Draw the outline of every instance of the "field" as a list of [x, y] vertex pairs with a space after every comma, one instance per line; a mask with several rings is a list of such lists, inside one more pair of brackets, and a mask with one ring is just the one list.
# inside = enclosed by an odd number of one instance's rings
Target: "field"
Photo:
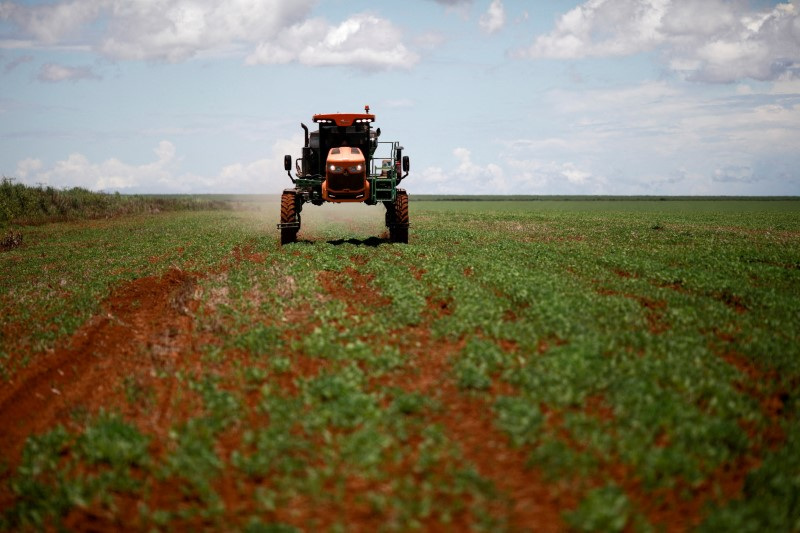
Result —
[[800, 201], [414, 201], [412, 196], [410, 245], [387, 243], [381, 208], [330, 206], [304, 209], [300, 243], [279, 247], [276, 202], [248, 211], [183, 211], [24, 227], [24, 245], [0, 251], [0, 530], [174, 530], [193, 529], [265, 531], [319, 530], [658, 531], [800, 531]]

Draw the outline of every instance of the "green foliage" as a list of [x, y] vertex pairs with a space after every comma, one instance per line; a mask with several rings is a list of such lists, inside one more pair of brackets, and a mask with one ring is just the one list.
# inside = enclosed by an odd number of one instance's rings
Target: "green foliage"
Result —
[[[347, 428], [353, 428], [364, 423], [377, 415], [378, 411], [377, 399], [374, 394], [367, 393], [363, 390], [364, 376], [362, 371], [356, 366], [350, 366], [342, 371], [335, 373], [325, 373], [304, 383], [305, 398], [306, 404], [312, 407], [315, 411], [316, 415], [314, 419], [334, 427]], [[309, 427], [310, 420], [305, 424]]]
[[196, 497], [205, 503], [210, 510], [218, 508], [221, 503], [217, 494], [212, 485], [219, 474], [224, 464], [215, 451], [214, 431], [204, 418], [190, 420], [183, 426], [172, 432], [170, 436], [174, 444], [174, 448], [167, 458], [161, 469], [160, 475], [164, 477], [174, 477], [182, 481], [181, 488], [187, 496]]
[[280, 330], [274, 327], [257, 324], [238, 337], [234, 341], [234, 345], [249, 351], [251, 353], [259, 356], [272, 354], [282, 343]]
[[101, 412], [93, 424], [88, 426], [77, 442], [78, 453], [88, 462], [94, 464], [104, 464], [116, 469], [121, 469], [136, 465], [140, 466], [146, 464], [149, 458], [148, 451], [149, 438], [139, 432], [137, 428], [125, 422], [119, 415]]
[[424, 409], [433, 407], [436, 404], [427, 396], [417, 392], [406, 392], [402, 390], [396, 390], [394, 393], [394, 398], [390, 407], [390, 411], [406, 415], [415, 415], [421, 413]]
[[226, 428], [230, 424], [238, 419], [241, 412], [241, 405], [239, 400], [234, 393], [223, 389], [218, 386], [218, 379], [208, 374], [200, 383], [194, 381], [190, 383], [190, 388], [195, 390], [201, 394], [206, 412], [206, 416], [204, 421], [207, 428], [214, 433]]
[[0, 183], [0, 230], [10, 224], [41, 224], [54, 221], [93, 218], [177, 210], [200, 210], [230, 208], [226, 202], [198, 197], [165, 197], [111, 194], [94, 192], [78, 187], [62, 190], [47, 186], [30, 187], [20, 183], [15, 183], [12, 178], [3, 177]]
[[575, 511], [564, 513], [565, 519], [571, 528], [577, 531], [588, 532], [619, 532], [624, 529], [631, 516], [631, 506], [625, 493], [613, 484], [589, 492]]
[[471, 338], [462, 351], [454, 366], [457, 381], [460, 388], [482, 390], [488, 389], [491, 384], [491, 375], [497, 372], [509, 358], [497, 344], [480, 338]]
[[703, 532], [726, 531], [739, 531], [745, 533], [765, 531], [788, 532], [800, 531], [800, 425], [796, 419], [787, 429], [788, 434], [785, 445], [778, 450], [768, 453], [759, 467], [748, 474], [743, 489], [743, 499], [737, 499], [714, 509], [698, 530]]
[[[29, 437], [24, 449], [21, 464], [9, 482], [9, 488], [17, 500], [0, 518], [0, 529], [14, 529], [33, 526], [40, 529], [49, 524], [58, 526], [72, 508], [87, 506], [97, 499], [107, 505], [112, 492], [127, 493], [140, 489], [141, 483], [132, 476], [132, 468], [146, 468], [150, 461], [148, 449], [149, 438], [115, 414], [101, 412], [77, 438], [61, 426], [41, 435]], [[80, 464], [93, 465], [91, 474], [78, 475]]]
[[244, 448], [250, 452], [238, 451], [234, 452], [231, 458], [231, 463], [249, 476], [259, 479], [278, 476], [294, 477], [299, 475], [313, 449], [307, 440], [291, 432], [293, 426], [302, 412], [302, 404], [297, 399], [268, 396], [263, 402], [263, 409], [270, 417], [269, 427], [253, 430], [246, 430], [243, 435]]
[[514, 446], [520, 446], [524, 444], [532, 444], [536, 443], [541, 432], [541, 426], [543, 422], [543, 416], [538, 407], [519, 397], [501, 396], [495, 401], [494, 408], [497, 426], [508, 434]]

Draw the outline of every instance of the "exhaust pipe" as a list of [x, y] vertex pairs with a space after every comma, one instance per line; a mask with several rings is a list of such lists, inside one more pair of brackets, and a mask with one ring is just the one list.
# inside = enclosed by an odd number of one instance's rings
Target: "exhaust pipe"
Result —
[[301, 126], [304, 130], [304, 139], [305, 143], [304, 145], [305, 147], [309, 147], [309, 132], [308, 128], [305, 124], [301, 123]]

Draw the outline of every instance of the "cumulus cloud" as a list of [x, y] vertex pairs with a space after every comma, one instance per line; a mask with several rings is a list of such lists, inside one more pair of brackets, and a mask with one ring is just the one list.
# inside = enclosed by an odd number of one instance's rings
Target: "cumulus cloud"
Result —
[[[94, 190], [123, 190], [135, 188], [146, 183], [158, 184], [160, 186], [172, 184], [176, 182], [171, 173], [171, 166], [174, 160], [175, 152], [174, 144], [162, 140], [154, 150], [156, 161], [142, 165], [129, 165], [116, 158], [111, 158], [99, 163], [92, 163], [85, 155], [78, 153], [70, 154], [66, 159], [58, 161], [50, 168], [46, 168], [41, 160], [28, 159], [18, 162], [17, 175], [23, 183], [48, 185], [59, 187], [82, 187]], [[175, 190], [177, 187], [169, 187], [168, 190]]]
[[23, 183], [34, 185], [42, 184], [61, 188], [82, 187], [92, 190], [153, 193], [277, 193], [287, 186], [288, 180], [283, 172], [283, 153], [290, 153], [302, 144], [302, 138], [297, 136], [291, 139], [280, 140], [274, 143], [271, 156], [251, 162], [226, 164], [214, 175], [200, 175], [181, 171], [181, 159], [174, 144], [166, 140], [161, 141], [153, 150], [155, 157], [153, 161], [140, 165], [129, 164], [116, 158], [110, 158], [99, 163], [90, 161], [84, 154], [74, 153], [48, 167], [39, 159], [28, 158], [17, 162], [16, 177]]
[[486, 13], [481, 16], [479, 20], [479, 24], [482, 31], [488, 34], [492, 34], [501, 30], [505, 24], [505, 12], [502, 0], [492, 0]]
[[476, 165], [471, 158], [471, 152], [465, 148], [459, 147], [454, 150], [453, 154], [459, 162], [454, 173], [460, 179], [478, 186], [503, 189], [505, 186], [505, 182], [502, 168], [494, 163], [490, 163], [484, 166]]
[[57, 46], [82, 44], [112, 59], [181, 62], [202, 54], [235, 53], [246, 55], [248, 64], [268, 64], [294, 62], [312, 66], [350, 65], [369, 70], [412, 66], [419, 58], [403, 43], [403, 33], [391, 21], [371, 14], [355, 14], [336, 25], [325, 20], [308, 18], [317, 0], [232, 0], [225, 2], [210, 0], [165, 0], [161, 2], [131, 2], [127, 0], [66, 0], [50, 4], [29, 6], [19, 2], [0, 2], [0, 20], [10, 20], [19, 30], [12, 42], [19, 46]]
[[284, 27], [298, 23], [306, 17], [315, 2], [311, 0], [286, 1], [282, 0], [268, 0], [257, 2], [246, 0], [233, 0], [225, 2], [218, 2], [211, 0], [168, 0], [161, 2], [130, 2], [126, 0], [112, 0], [107, 34], [99, 44], [99, 50], [106, 55], [115, 58], [157, 60], [172, 62], [183, 61], [199, 53], [236, 45], [254, 43], [275, 38]]
[[50, 82], [75, 81], [87, 79], [101, 79], [98, 75], [94, 73], [90, 67], [72, 67], [51, 63], [47, 63], [42, 66], [37, 76], [38, 80], [44, 82]]
[[418, 60], [418, 56], [407, 48], [402, 42], [402, 35], [399, 29], [388, 20], [370, 14], [356, 14], [338, 25], [333, 26], [321, 19], [312, 19], [288, 28], [280, 33], [279, 37], [270, 42], [261, 43], [254, 52], [245, 60], [249, 64], [263, 64], [297, 62], [312, 66], [324, 66], [349, 65], [368, 70], [398, 67], [405, 68], [413, 66]]
[[693, 80], [711, 82], [730, 82], [745, 78], [764, 80], [796, 77], [800, 69], [800, 9], [796, 2], [779, 4], [767, 10], [752, 10], [747, 3], [716, 0], [588, 0], [560, 17], [552, 31], [536, 38], [531, 46], [515, 52], [521, 58], [573, 58], [629, 55], [656, 49], [661, 50], [669, 67]]
[[420, 170], [418, 187], [420, 192], [444, 194], [594, 194], [607, 192], [607, 181], [605, 177], [594, 173], [576, 163], [567, 161], [548, 161], [537, 158], [521, 158], [512, 156], [502, 157], [503, 167], [495, 163], [480, 164], [473, 161], [472, 153], [468, 148], [458, 147], [451, 152], [455, 162], [449, 167], [433, 166]]
[[420, 173], [425, 184], [429, 188], [429, 192], [448, 194], [492, 194], [503, 194], [507, 189], [503, 169], [493, 162], [486, 165], [480, 165], [473, 162], [471, 151], [462, 147], [457, 147], [451, 152], [455, 160], [454, 165], [446, 169], [438, 166], [434, 166], [423, 169]]
[[33, 158], [27, 158], [20, 161], [17, 166], [16, 177], [23, 181], [27, 181], [29, 176], [33, 175], [42, 168], [43, 164], [41, 160]]

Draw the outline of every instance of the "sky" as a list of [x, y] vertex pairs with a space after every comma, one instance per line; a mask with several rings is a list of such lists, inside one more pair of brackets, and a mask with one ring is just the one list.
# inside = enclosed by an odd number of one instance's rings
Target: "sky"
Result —
[[25, 184], [129, 193], [276, 193], [292, 185], [283, 169], [283, 154], [298, 158], [303, 141], [302, 121], [311, 127], [314, 113], [361, 112], [368, 104], [385, 141], [399, 140], [411, 160], [411, 173], [403, 183], [410, 194], [800, 195], [800, 0], [786, 2], [762, 0], [407, 0], [106, 0], [0, 1], [0, 173]]

